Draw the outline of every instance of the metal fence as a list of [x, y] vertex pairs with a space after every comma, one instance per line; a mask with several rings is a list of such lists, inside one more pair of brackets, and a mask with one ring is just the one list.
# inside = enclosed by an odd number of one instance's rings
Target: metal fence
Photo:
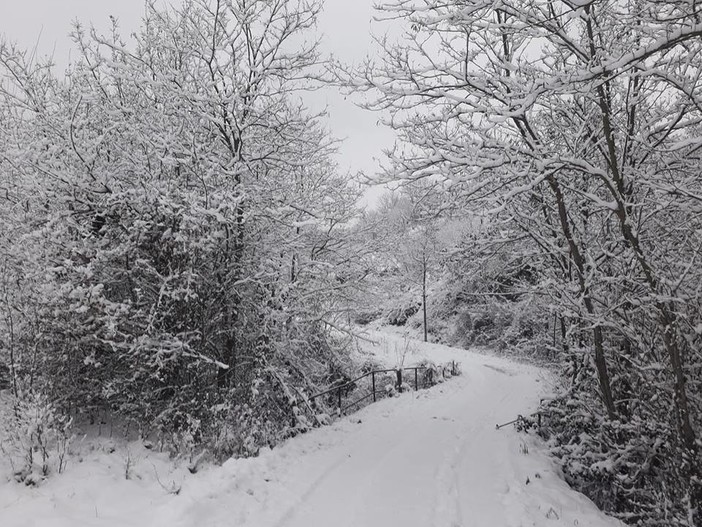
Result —
[[[343, 415], [351, 408], [360, 406], [362, 402], [369, 401], [372, 397], [372, 402], [376, 402], [378, 398], [386, 396], [389, 391], [388, 386], [400, 393], [404, 390], [407, 381], [414, 381], [414, 389], [427, 388], [437, 383], [439, 379], [434, 376], [440, 374], [443, 378], [447, 378], [447, 371], [452, 376], [458, 373], [457, 363], [453, 361], [442, 366], [437, 367], [429, 366], [418, 366], [373, 370], [310, 397], [308, 401], [313, 402], [320, 398], [328, 396], [328, 403], [336, 405], [338, 415]], [[361, 395], [349, 401], [352, 395], [361, 391]], [[410, 372], [408, 377], [402, 372]], [[390, 384], [387, 379], [391, 379]]]

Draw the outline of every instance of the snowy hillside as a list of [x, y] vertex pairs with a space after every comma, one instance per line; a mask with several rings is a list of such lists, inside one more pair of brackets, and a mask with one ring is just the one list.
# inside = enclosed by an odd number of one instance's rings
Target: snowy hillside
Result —
[[[479, 527], [557, 526], [603, 527], [621, 525], [599, 511], [588, 499], [570, 489], [558, 476], [558, 471], [535, 439], [507, 427], [496, 431], [495, 425], [532, 411], [549, 389], [546, 375], [536, 368], [461, 350], [416, 342], [404, 362], [409, 365], [425, 356], [437, 361], [459, 360], [464, 374], [433, 388], [386, 399], [325, 427], [295, 438], [253, 459], [232, 459], [220, 467], [207, 468], [194, 475], [171, 465], [165, 457], [132, 444], [130, 481], [125, 479], [126, 449], [109, 445], [83, 457], [82, 462], [71, 460], [67, 471], [34, 489], [7, 482], [0, 485], [0, 526], [9, 527], [149, 526], [154, 527], [229, 526], [272, 527], [356, 526]], [[374, 347], [379, 360], [391, 363], [397, 359], [393, 351], [404, 347], [401, 337], [385, 335], [383, 344]]]

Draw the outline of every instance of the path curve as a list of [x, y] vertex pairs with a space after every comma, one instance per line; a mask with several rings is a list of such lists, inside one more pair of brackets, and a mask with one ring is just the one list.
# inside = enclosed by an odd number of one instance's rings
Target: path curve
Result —
[[[571, 490], [558, 476], [558, 471], [535, 438], [519, 434], [511, 426], [496, 431], [495, 425], [532, 412], [547, 389], [544, 371], [505, 360], [441, 346], [416, 343], [416, 356], [407, 358], [406, 363], [427, 356], [440, 360], [459, 360], [464, 374], [433, 388], [383, 400], [329, 426], [298, 437], [256, 459], [233, 461], [225, 465], [216, 485], [183, 489], [182, 495], [169, 504], [169, 512], [153, 525], [190, 527], [196, 525], [258, 527], [499, 527], [552, 526], [609, 527], [621, 524], [601, 513], [587, 498]], [[392, 342], [400, 337], [384, 337]]]

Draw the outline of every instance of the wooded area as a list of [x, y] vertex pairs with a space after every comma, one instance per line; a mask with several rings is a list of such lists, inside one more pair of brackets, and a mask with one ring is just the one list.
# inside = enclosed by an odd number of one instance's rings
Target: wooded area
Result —
[[[0, 354], [20, 424], [42, 417], [44, 427], [61, 437], [72, 423], [100, 410], [134, 423], [145, 433], [172, 437], [174, 448], [204, 443], [220, 457], [252, 454], [312, 425], [301, 408], [311, 394], [354, 376], [350, 342], [356, 326], [374, 321], [417, 327], [426, 340], [464, 345], [483, 344], [553, 366], [563, 375], [563, 394], [547, 404], [544, 431], [570, 483], [632, 526], [701, 525], [702, 245], [702, 27], [700, 6], [690, 1], [580, 0], [395, 0], [378, 6], [378, 15], [392, 31], [378, 40], [380, 54], [359, 67], [329, 62], [319, 54], [313, 31], [322, 0], [187, 0], [180, 9], [149, 6], [141, 30], [130, 40], [120, 35], [116, 21], [109, 36], [76, 26], [72, 35], [79, 55], [65, 75], [9, 43], [0, 44], [0, 283], [1, 291]], [[324, 116], [306, 110], [299, 94], [329, 82], [359, 96], [395, 130], [398, 140], [377, 180], [400, 187], [371, 211], [356, 208], [362, 189], [336, 166]]]
[[81, 55], [63, 78], [45, 64], [6, 43], [2, 47], [2, 227], [3, 353], [12, 370], [12, 390], [16, 397], [38, 392], [45, 404], [85, 414], [101, 408], [136, 420], [139, 426], [212, 442], [221, 455], [252, 453], [295, 430], [296, 389], [315, 389], [337, 366], [342, 347], [329, 330], [348, 307], [342, 302], [358, 280], [360, 255], [349, 248], [348, 226], [359, 190], [337, 170], [330, 158], [333, 147], [318, 116], [308, 113], [294, 94], [307, 86], [318, 59], [314, 44], [297, 40], [314, 22], [319, 2], [187, 2], [181, 10], [162, 10], [150, 5], [134, 45], [126, 45], [115, 22], [113, 34], [103, 36], [76, 25], [72, 36]]

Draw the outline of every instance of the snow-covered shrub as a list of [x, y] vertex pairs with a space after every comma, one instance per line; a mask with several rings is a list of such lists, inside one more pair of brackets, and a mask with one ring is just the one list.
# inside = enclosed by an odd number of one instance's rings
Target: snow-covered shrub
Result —
[[629, 524], [650, 527], [687, 526], [686, 492], [681, 472], [686, 461], [683, 454], [675, 446], [675, 439], [671, 434], [670, 424], [661, 422], [651, 415], [634, 415], [628, 420], [609, 421], [601, 412], [592, 411], [600, 406], [585, 393], [574, 392], [550, 401], [544, 406], [541, 433], [548, 440], [552, 453], [559, 461], [567, 482], [593, 500], [599, 507]]
[[[117, 25], [104, 38], [76, 27], [77, 58], [66, 76], [57, 77], [11, 46], [0, 46], [3, 86], [0, 95], [1, 170], [11, 192], [2, 194], [0, 212], [0, 363], [12, 365], [19, 390], [41, 391], [63, 413], [106, 413], [135, 423], [141, 434], [184, 453], [217, 439], [219, 419], [227, 419], [235, 437], [223, 452], [251, 453], [308, 424], [296, 409], [300, 394], [315, 392], [330, 364], [346, 355], [346, 344], [331, 331], [344, 325], [348, 299], [364, 272], [360, 256], [350, 249], [348, 227], [359, 191], [333, 164], [331, 143], [319, 120], [298, 104], [298, 91], [317, 62], [314, 46], [282, 54], [286, 40], [313, 28], [316, 6], [306, 2], [287, 3], [284, 15], [268, 1], [185, 4], [176, 10], [148, 4], [142, 27], [126, 53]], [[202, 73], [211, 66], [203, 49], [217, 53], [216, 80]], [[254, 62], [241, 60], [255, 43], [260, 55]]]
[[231, 456], [247, 456], [256, 455], [261, 448], [272, 447], [282, 440], [305, 431], [315, 425], [308, 417], [306, 412], [300, 410], [299, 405], [304, 404], [299, 396], [293, 395], [293, 386], [282, 386], [291, 380], [283, 380], [280, 375], [270, 371], [260, 371], [247, 393], [232, 393], [233, 400], [240, 402], [222, 407], [218, 418], [211, 422], [210, 426], [214, 432], [211, 436], [211, 449], [217, 459], [223, 460]]
[[449, 337], [449, 341], [455, 344], [464, 345], [470, 341], [473, 325], [473, 316], [471, 313], [470, 309], [464, 307], [455, 315], [453, 325], [453, 330]]
[[[491, 346], [503, 353], [513, 355], [529, 356], [541, 359], [547, 355], [547, 337], [553, 328], [549, 324], [549, 305], [542, 296], [530, 293], [538, 278], [534, 267], [521, 254], [509, 251], [491, 255], [489, 259], [482, 256], [471, 235], [456, 243], [467, 245], [457, 255], [443, 261], [441, 278], [434, 283], [428, 301], [428, 332], [434, 341], [462, 347], [477, 345]], [[411, 327], [421, 327], [421, 312], [415, 314], [410, 320]]]
[[2, 433], [0, 437], [0, 449], [9, 463], [15, 479], [28, 485], [36, 485], [52, 473], [60, 473], [64, 470], [67, 460], [68, 449], [72, 437], [71, 428], [72, 420], [63, 414], [48, 397], [42, 394], [34, 392], [20, 394], [21, 397], [11, 400], [11, 411], [4, 416]]
[[385, 395], [389, 397], [393, 397], [397, 395], [398, 394], [396, 386], [396, 383], [389, 383], [384, 386]]
[[409, 298], [406, 303], [389, 308], [385, 315], [388, 324], [395, 326], [404, 326], [410, 318], [418, 312], [421, 306]]
[[427, 388], [433, 386], [433, 385], [442, 381], [442, 371], [441, 366], [428, 359], [424, 359], [416, 365], [420, 368], [419, 373], [419, 386], [422, 388]]
[[364, 310], [358, 311], [354, 314], [354, 323], [355, 323], [361, 326], [364, 326], [382, 317], [383, 313], [381, 310]]
[[365, 373], [370, 372], [376, 370], [381, 370], [385, 368], [384, 364], [380, 361], [374, 358], [367, 358], [360, 364], [359, 370], [361, 373]]
[[497, 348], [512, 355], [518, 355], [522, 357], [529, 357], [538, 361], [546, 359], [549, 354], [548, 343], [551, 339], [549, 333], [553, 331], [552, 321], [553, 317], [549, 315], [548, 306], [537, 301], [534, 296], [526, 295], [517, 301], [506, 304], [505, 308], [511, 312], [511, 316], [505, 319], [506, 325], [496, 338]]

